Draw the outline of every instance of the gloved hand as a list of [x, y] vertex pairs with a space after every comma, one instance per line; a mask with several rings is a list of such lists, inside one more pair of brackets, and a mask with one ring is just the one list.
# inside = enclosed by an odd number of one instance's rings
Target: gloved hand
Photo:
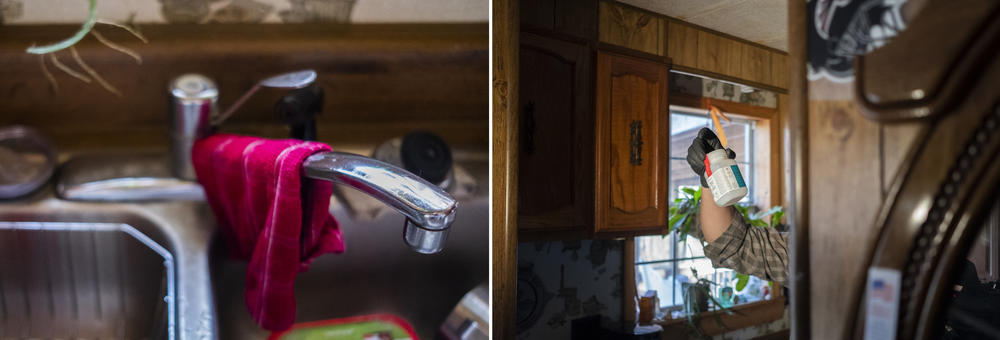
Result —
[[[698, 132], [698, 136], [692, 142], [688, 149], [687, 161], [694, 172], [699, 175], [702, 187], [708, 187], [707, 180], [705, 176], [705, 162], [706, 154], [717, 149], [723, 149], [721, 142], [713, 131], [707, 128], [703, 128]], [[726, 148], [728, 158], [735, 159], [735, 152], [730, 149]]]

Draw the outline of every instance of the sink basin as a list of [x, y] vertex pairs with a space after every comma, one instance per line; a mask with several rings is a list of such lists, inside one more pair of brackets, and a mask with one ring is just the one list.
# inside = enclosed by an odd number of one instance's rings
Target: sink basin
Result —
[[[216, 237], [215, 219], [207, 205], [200, 201], [125, 203], [67, 201], [56, 196], [54, 187], [48, 185], [31, 196], [14, 201], [0, 201], [0, 339], [79, 339], [265, 339], [271, 334], [257, 326], [247, 313], [243, 290], [246, 262], [229, 258], [224, 241]], [[346, 253], [321, 255], [296, 281], [297, 322], [303, 322], [378, 313], [394, 314], [408, 321], [421, 338], [434, 339], [449, 313], [467, 292], [488, 281], [489, 267], [488, 189], [475, 190], [475, 183], [487, 183], [488, 164], [481, 161], [466, 165], [466, 175], [473, 184], [456, 196], [460, 206], [443, 251], [432, 255], [416, 253], [403, 240], [404, 216], [346, 187], [337, 188], [341, 202], [331, 204], [331, 211], [340, 223], [346, 245]]]
[[0, 273], [4, 273], [0, 282], [0, 336], [27, 338], [139, 338], [164, 339], [169, 337], [175, 321], [173, 311], [176, 304], [173, 293], [175, 288], [173, 256], [149, 237], [130, 225], [122, 223], [0, 222]]
[[0, 203], [0, 339], [110, 339], [212, 339], [214, 335], [206, 254], [214, 226], [208, 222], [212, 217], [204, 204], [190, 202], [139, 204], [107, 204], [64, 201], [54, 197], [52, 188], [45, 188], [29, 199]]
[[[334, 205], [333, 214], [340, 223], [346, 246], [345, 253], [324, 255], [316, 259], [307, 271], [297, 276], [295, 288], [297, 313], [296, 323], [378, 313], [394, 314], [408, 321], [422, 339], [435, 339], [439, 327], [464, 294], [481, 284], [488, 282], [488, 199], [483, 195], [459, 200], [459, 211], [444, 249], [441, 253], [429, 255], [416, 253], [403, 242], [402, 230], [404, 218], [396, 212], [381, 213], [376, 217], [354, 217], [341, 205]], [[256, 325], [249, 315], [244, 300], [244, 280], [247, 262], [229, 259], [223, 245], [219, 241], [212, 251], [211, 268], [220, 339], [265, 339], [271, 334]]]

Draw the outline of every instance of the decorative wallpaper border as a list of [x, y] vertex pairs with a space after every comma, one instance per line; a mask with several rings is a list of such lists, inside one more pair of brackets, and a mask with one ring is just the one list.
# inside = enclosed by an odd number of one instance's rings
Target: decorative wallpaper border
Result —
[[777, 108], [777, 93], [748, 86], [743, 85], [739, 85], [726, 81], [692, 75], [683, 73], [671, 72], [669, 81], [670, 91], [675, 92], [689, 94], [698, 96], [735, 102], [751, 105], [772, 108]]
[[[489, 22], [489, 0], [251, 0], [98, 0], [98, 11], [101, 18], [144, 24], [189, 23], [293, 23], [316, 22], [343, 23], [408, 23], [431, 22]], [[86, 16], [88, 4], [87, 0], [0, 0], [0, 24], [70, 24], [82, 22]]]

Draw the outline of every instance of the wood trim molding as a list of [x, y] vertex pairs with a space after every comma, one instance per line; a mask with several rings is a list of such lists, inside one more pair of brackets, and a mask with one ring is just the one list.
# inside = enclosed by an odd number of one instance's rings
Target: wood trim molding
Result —
[[669, 57], [653, 54], [603, 42], [598, 42], [597, 49], [600, 51], [610, 52], [622, 55], [639, 58], [670, 65], [671, 61]]
[[783, 89], [775, 86], [751, 81], [746, 80], [727, 75], [717, 73], [696, 68], [688, 67], [680, 65], [673, 65], [672, 69], [683, 72], [731, 82], [745, 85], [770, 91], [781, 94], [785, 94], [789, 93], [787, 89]]
[[562, 32], [546, 29], [531, 27], [521, 26], [520, 33], [529, 33], [545, 37], [552, 38], [583, 45], [591, 45], [597, 40], [584, 38]]
[[[769, 122], [770, 146], [771, 154], [776, 156], [771, 157], [770, 171], [771, 183], [771, 206], [782, 205], [787, 211], [790, 207], [785, 202], [784, 186], [785, 186], [784, 180], [787, 176], [784, 166], [785, 154], [785, 150], [783, 146], [786, 141], [782, 132], [785, 118], [788, 114], [788, 95], [782, 94], [778, 94], [778, 107], [777, 116]], [[790, 220], [786, 220], [785, 224]]]
[[633, 237], [628, 237], [624, 242], [623, 265], [622, 276], [623, 284], [623, 294], [622, 298], [623, 302], [622, 319], [625, 324], [633, 324], [636, 320], [636, 311], [638, 307], [636, 304], [637, 294], [637, 288], [635, 278], [635, 242]]
[[807, 47], [807, 20], [806, 1], [788, 1], [789, 59], [789, 86], [787, 108], [781, 118], [781, 126], [783, 138], [783, 170], [786, 174], [783, 183], [783, 194], [786, 210], [786, 219], [792, 227], [790, 235], [789, 271], [790, 325], [792, 339], [811, 339], [810, 299], [809, 218], [808, 138], [808, 102], [808, 83], [806, 75]]
[[517, 224], [518, 121], [518, 83], [519, 33], [518, 0], [493, 0], [492, 110], [492, 189], [491, 193], [492, 213], [492, 302], [493, 306], [492, 337], [496, 339], [513, 339], [516, 334], [515, 326], [516, 322]]
[[724, 112], [752, 119], [767, 119], [765, 120], [777, 119], [779, 115], [779, 109], [764, 107], [724, 100], [707, 98], [690, 94], [674, 92], [670, 92], [669, 97], [670, 105], [675, 105], [703, 109], [709, 109], [709, 105], [714, 105]]
[[[784, 312], [786, 297], [776, 295], [770, 300], [757, 302], [736, 306], [731, 308], [734, 313], [730, 315], [719, 311], [708, 311], [700, 314], [701, 320], [700, 325], [705, 335], [712, 336], [734, 330], [775, 321], [782, 318]], [[690, 332], [690, 327], [684, 318], [663, 320], [659, 323], [663, 328], [663, 338], [686, 335]], [[716, 320], [716, 314], [725, 327], [720, 327]]]

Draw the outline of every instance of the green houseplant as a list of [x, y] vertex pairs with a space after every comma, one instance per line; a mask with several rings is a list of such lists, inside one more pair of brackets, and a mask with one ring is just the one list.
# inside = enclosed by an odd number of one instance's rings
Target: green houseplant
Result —
[[[679, 232], [679, 242], [685, 241], [690, 234], [700, 209], [701, 199], [701, 188], [696, 189], [684, 187], [680, 195], [671, 202], [669, 209], [668, 231], [664, 236], [672, 232]], [[752, 212], [752, 206], [743, 204], [733, 205], [737, 211], [750, 226], [768, 228], [777, 227], [784, 215], [783, 207], [775, 206], [763, 212]], [[745, 287], [749, 280], [749, 275], [738, 272], [737, 277], [736, 291], [742, 291]]]
[[[696, 270], [692, 270], [697, 281], [684, 285], [684, 311], [689, 325], [697, 338], [705, 338], [700, 328], [701, 313], [708, 310], [709, 301], [720, 310], [733, 315], [731, 308], [722, 306], [710, 293], [710, 287], [719, 284], [699, 277]], [[668, 230], [664, 237], [674, 231], [679, 234], [678, 242], [684, 242], [690, 234], [697, 218], [700, 208], [702, 192], [700, 187], [696, 189], [686, 187], [681, 189], [680, 196], [670, 203], [669, 211]], [[735, 204], [735, 209], [749, 225], [754, 227], [773, 228], [779, 225], [784, 213], [782, 206], [776, 206], [762, 212], [755, 212], [752, 206], [744, 204]], [[749, 281], [749, 274], [737, 273], [736, 291], [742, 291]], [[726, 328], [717, 313], [714, 320], [722, 329]]]

